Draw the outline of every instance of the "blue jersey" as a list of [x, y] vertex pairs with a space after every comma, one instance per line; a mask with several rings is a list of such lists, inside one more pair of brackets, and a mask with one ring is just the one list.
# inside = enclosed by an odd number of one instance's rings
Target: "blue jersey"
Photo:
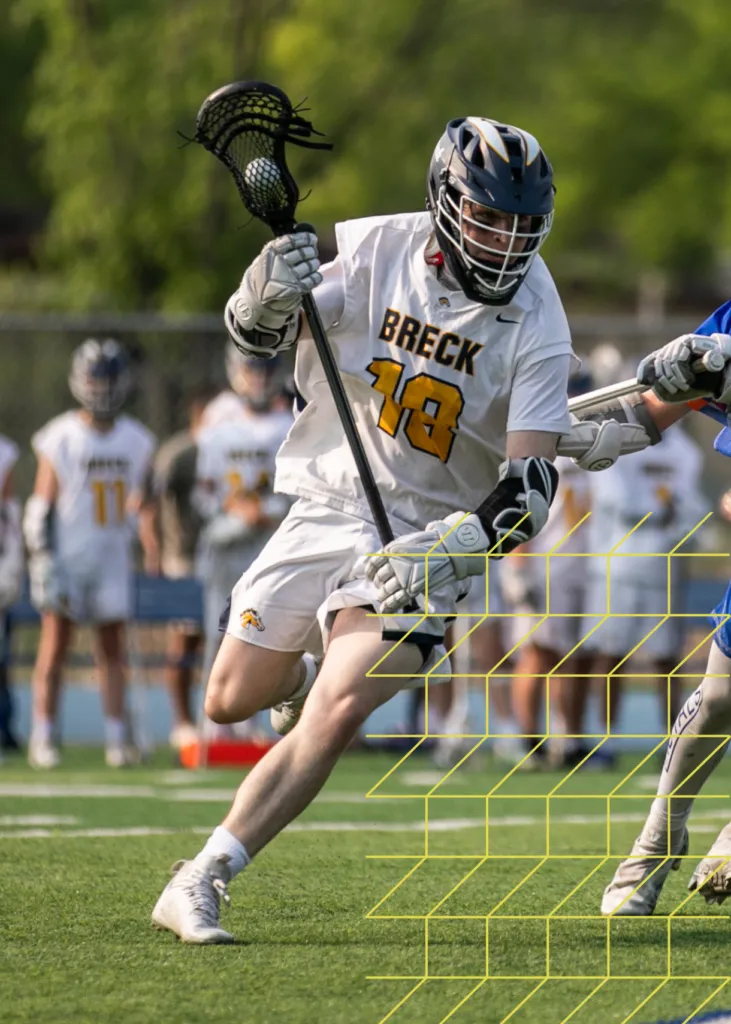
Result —
[[[717, 628], [714, 637], [715, 642], [727, 657], [731, 658], [731, 618], [726, 618], [731, 616], [731, 582], [721, 603], [714, 610], [710, 619]], [[731, 301], [727, 301], [709, 316], [697, 329], [694, 333], [706, 336], [714, 334], [731, 334]], [[731, 445], [731, 431], [728, 426], [721, 431], [714, 445], [717, 450], [728, 449], [723, 453], [728, 454], [728, 450]]]

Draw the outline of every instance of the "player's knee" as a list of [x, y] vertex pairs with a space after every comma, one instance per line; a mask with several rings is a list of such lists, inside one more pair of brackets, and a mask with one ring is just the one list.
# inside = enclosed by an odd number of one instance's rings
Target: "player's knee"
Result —
[[205, 714], [216, 724], [230, 724], [245, 721], [260, 709], [250, 706], [240, 677], [224, 671], [215, 672], [215, 665], [207, 686], [204, 703]]
[[308, 724], [304, 727], [319, 732], [323, 743], [336, 749], [345, 749], [368, 716], [372, 709], [370, 703], [364, 700], [361, 695], [352, 693], [341, 695], [322, 703], [307, 701], [303, 715], [303, 724], [306, 714]]

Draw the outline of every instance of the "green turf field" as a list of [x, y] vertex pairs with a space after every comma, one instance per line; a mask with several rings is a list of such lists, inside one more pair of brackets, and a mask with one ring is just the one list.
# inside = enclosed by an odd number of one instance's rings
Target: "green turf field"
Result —
[[379, 784], [398, 760], [384, 755], [349, 755], [319, 800], [231, 886], [232, 904], [222, 921], [240, 940], [232, 947], [184, 947], [168, 934], [153, 932], [148, 917], [173, 861], [194, 854], [222, 815], [239, 778], [236, 772], [186, 773], [172, 768], [167, 755], [159, 755], [152, 766], [115, 773], [103, 768], [99, 751], [71, 751], [59, 772], [38, 774], [16, 760], [0, 766], [0, 1021], [95, 1022], [134, 1024], [361, 1022], [492, 1024], [543, 1024], [673, 1020], [731, 1007], [731, 925], [723, 908], [707, 908], [696, 896], [684, 903], [686, 878], [729, 816], [730, 765], [715, 774], [692, 822], [691, 861], [671, 877], [655, 919], [606, 922], [598, 918], [599, 898], [618, 856], [627, 852], [651, 797], [654, 764], [628, 777], [639, 759], [624, 758], [621, 773], [522, 774], [501, 782], [504, 772], [488, 759], [470, 761], [443, 783], [428, 759], [416, 752]]

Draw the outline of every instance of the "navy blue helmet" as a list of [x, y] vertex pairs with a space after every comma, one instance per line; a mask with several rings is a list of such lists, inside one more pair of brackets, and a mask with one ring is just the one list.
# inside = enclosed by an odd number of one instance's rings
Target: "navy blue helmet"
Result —
[[486, 118], [468, 117], [450, 120], [432, 156], [427, 179], [428, 194], [427, 203], [446, 266], [469, 299], [488, 305], [505, 305], [512, 299], [525, 278], [536, 255], [549, 233], [552, 223], [555, 192], [551, 165], [536, 139], [524, 130]]
[[99, 340], [87, 339], [74, 351], [68, 383], [72, 394], [81, 406], [99, 418], [112, 418], [117, 414], [128, 397], [132, 388], [132, 374], [128, 357], [122, 345], [114, 339]]

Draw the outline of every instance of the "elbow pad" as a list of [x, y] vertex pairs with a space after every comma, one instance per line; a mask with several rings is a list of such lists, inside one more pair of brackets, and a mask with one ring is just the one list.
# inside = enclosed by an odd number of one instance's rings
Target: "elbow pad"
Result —
[[52, 546], [52, 535], [51, 526], [53, 510], [53, 505], [46, 499], [37, 495], [31, 495], [26, 504], [22, 527], [26, 546], [31, 554], [51, 551]]

